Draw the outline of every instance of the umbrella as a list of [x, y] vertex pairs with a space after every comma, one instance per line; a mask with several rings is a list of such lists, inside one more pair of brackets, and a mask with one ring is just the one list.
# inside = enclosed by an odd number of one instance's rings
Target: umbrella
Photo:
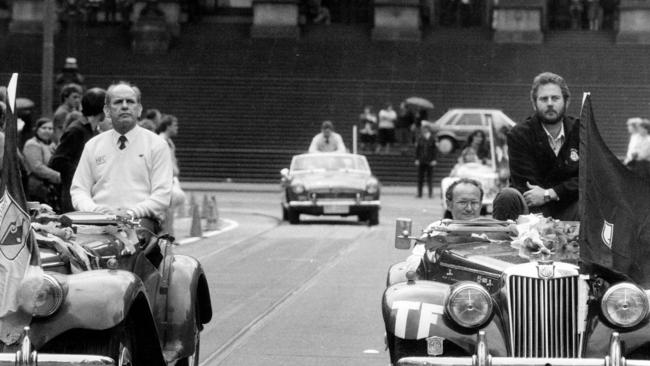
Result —
[[34, 107], [35, 105], [33, 101], [27, 98], [17, 98], [16, 101], [16, 108], [19, 109], [25, 109]]
[[434, 104], [428, 100], [424, 98], [418, 97], [412, 97], [408, 98], [404, 101], [406, 104], [424, 109], [434, 109]]

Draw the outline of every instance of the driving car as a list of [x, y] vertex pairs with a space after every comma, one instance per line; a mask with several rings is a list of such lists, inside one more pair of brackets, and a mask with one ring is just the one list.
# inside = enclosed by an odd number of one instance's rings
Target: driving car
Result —
[[411, 219], [397, 219], [395, 248], [410, 249], [414, 241], [416, 246], [406, 260], [390, 267], [381, 305], [391, 363], [404, 366], [465, 365], [650, 365], [649, 289], [645, 289], [628, 279], [610, 275], [601, 271], [588, 271], [580, 267], [578, 240], [579, 223], [548, 219], [536, 234], [556, 244], [528, 247], [532, 241], [524, 240], [517, 244], [513, 237], [521, 236], [521, 225], [514, 227], [512, 221], [479, 220], [465, 221], [443, 220], [433, 224], [420, 236], [412, 236]]
[[367, 221], [369, 225], [379, 225], [380, 195], [380, 184], [377, 178], [372, 175], [366, 156], [349, 153], [306, 153], [293, 156], [290, 167], [281, 170], [282, 204], [282, 214], [283, 220], [287, 220], [292, 224], [299, 223], [301, 214], [320, 215], [337, 215], [342, 216], [357, 215], [360, 221]]
[[[138, 220], [127, 221], [113, 215], [78, 212], [57, 215], [42, 210], [32, 202], [31, 225], [25, 228], [36, 241], [40, 263], [37, 274], [31, 277], [26, 274], [18, 290], [19, 307], [32, 317], [24, 331], [10, 322], [1, 322], [3, 342], [0, 354], [0, 365], [23, 365], [198, 365], [200, 333], [206, 323], [210, 321], [212, 314], [208, 284], [200, 263], [190, 256], [175, 254], [173, 238], [167, 235], [157, 236], [140, 226]], [[14, 343], [6, 341], [7, 334], [24, 333]], [[6, 208], [4, 196], [1, 207]]]
[[457, 149], [462, 147], [471, 133], [477, 130], [481, 130], [488, 134], [490, 123], [494, 124], [496, 131], [505, 128], [510, 129], [517, 124], [502, 111], [497, 109], [454, 108], [449, 110], [433, 123], [437, 131], [438, 148], [441, 153], [448, 154]]

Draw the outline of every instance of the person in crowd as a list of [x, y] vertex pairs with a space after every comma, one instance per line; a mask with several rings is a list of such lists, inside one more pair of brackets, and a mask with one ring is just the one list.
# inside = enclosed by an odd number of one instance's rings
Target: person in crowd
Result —
[[489, 145], [485, 133], [481, 130], [477, 130], [468, 136], [467, 142], [458, 159], [458, 163], [479, 163], [486, 164], [489, 159], [490, 152], [489, 151]]
[[603, 10], [600, 4], [600, 0], [587, 0], [586, 6], [587, 10], [587, 17], [589, 24], [589, 30], [595, 31], [600, 30], [603, 16]]
[[57, 90], [60, 94], [63, 90], [64, 86], [70, 84], [75, 84], [83, 87], [84, 83], [84, 79], [83, 75], [79, 71], [77, 61], [77, 59], [73, 57], [66, 57], [64, 65], [60, 73], [55, 76], [55, 85]]
[[396, 142], [395, 129], [395, 124], [397, 117], [397, 115], [391, 103], [386, 103], [385, 107], [379, 111], [378, 118], [378, 145], [376, 149], [376, 153], [381, 153], [383, 148], [384, 153], [390, 153], [391, 147]]
[[582, 17], [584, 8], [583, 5], [582, 0], [571, 0], [569, 8], [570, 15], [571, 21], [571, 29], [576, 30], [582, 29]]
[[141, 120], [136, 124], [141, 127], [150, 131], [155, 132], [157, 131], [156, 124], [151, 120], [146, 118]]
[[79, 111], [71, 111], [66, 117], [64, 121], [62, 130], [64, 134], [67, 128], [72, 122], [83, 119], [83, 113]]
[[53, 120], [54, 126], [53, 142], [58, 143], [63, 132], [64, 123], [68, 115], [69, 114], [74, 111], [80, 111], [81, 107], [81, 100], [83, 92], [82, 87], [78, 84], [66, 84], [61, 91], [61, 104], [55, 111]]
[[472, 0], [459, 0], [459, 24], [463, 27], [470, 27], [472, 24], [473, 7]]
[[359, 137], [361, 144], [361, 151], [364, 152], [373, 151], [374, 146], [376, 142], [377, 128], [377, 117], [372, 110], [372, 106], [365, 106], [363, 112], [359, 116], [360, 129], [359, 132]]
[[142, 226], [155, 233], [160, 232], [160, 224], [170, 204], [173, 176], [173, 166], [169, 147], [161, 136], [137, 126], [137, 121], [142, 112], [141, 95], [138, 89], [125, 82], [119, 82], [107, 88], [104, 111], [111, 118], [113, 129], [92, 138], [85, 145], [72, 181], [70, 193], [73, 205], [77, 210], [106, 213], [128, 218], [139, 218]]
[[31, 201], [36, 201], [49, 204], [55, 209], [56, 203], [53, 197], [56, 193], [54, 185], [58, 185], [61, 180], [60, 173], [49, 167], [47, 165], [54, 151], [54, 143], [52, 142], [53, 130], [53, 123], [51, 119], [47, 118], [40, 118], [36, 123], [34, 136], [26, 142], [23, 150], [23, 154], [28, 172], [27, 185], [27, 198]]
[[171, 205], [164, 221], [163, 226], [165, 231], [173, 236], [174, 209], [184, 203], [185, 199], [185, 194], [181, 188], [179, 179], [180, 171], [177, 158], [175, 153], [176, 151], [175, 145], [172, 138], [178, 135], [178, 119], [173, 115], [167, 114], [163, 116], [156, 132], [166, 141], [170, 149], [173, 163], [173, 179]]
[[70, 123], [63, 134], [59, 143], [48, 165], [60, 174], [61, 182], [59, 196], [61, 212], [69, 212], [74, 210], [70, 195], [71, 182], [86, 142], [99, 133], [98, 124], [105, 119], [104, 106], [104, 102], [106, 95], [106, 90], [99, 88], [91, 88], [84, 93], [81, 102], [83, 112], [82, 117]]
[[314, 136], [308, 150], [310, 153], [319, 152], [347, 152], [342, 138], [340, 134], [334, 132], [334, 127], [332, 121], [324, 121], [321, 126], [321, 132]]
[[157, 128], [161, 122], [162, 114], [159, 110], [154, 108], [150, 108], [145, 111], [144, 115], [144, 119], [148, 119], [154, 122], [155, 128]]
[[417, 167], [417, 197], [421, 199], [422, 195], [423, 186], [425, 175], [427, 180], [428, 197], [432, 199], [433, 191], [433, 168], [437, 163], [437, 150], [436, 139], [429, 125], [424, 125], [421, 127], [422, 131], [415, 146], [415, 164]]
[[630, 136], [629, 141], [627, 152], [623, 162], [627, 165], [634, 160], [633, 154], [635, 151], [640, 138], [640, 125], [643, 119], [639, 117], [635, 117], [633, 118], [629, 118], [626, 123], [627, 129]]
[[565, 114], [570, 100], [570, 92], [566, 82], [561, 76], [548, 72], [535, 76], [531, 90], [531, 101], [535, 113], [525, 121], [518, 124], [509, 131], [507, 141], [511, 175], [510, 180], [511, 186], [522, 194], [529, 209], [533, 213], [541, 212], [545, 216], [562, 220], [579, 221], [578, 204], [579, 132], [579, 121]]
[[650, 179], [650, 121], [647, 119], [642, 119], [638, 122], [637, 133], [636, 131], [637, 136], [633, 144], [628, 152], [630, 159], [625, 163], [630, 169], [646, 179]]
[[399, 108], [395, 125], [396, 139], [397, 143], [401, 146], [402, 151], [404, 152], [408, 151], [408, 148], [414, 144], [413, 137], [414, 136], [413, 131], [415, 124], [416, 117], [414, 112], [405, 102], [401, 102]]
[[331, 17], [330, 12], [328, 8], [322, 5], [322, 0], [306, 0], [306, 14], [307, 18], [311, 23], [316, 24], [322, 24], [329, 25], [331, 22]]

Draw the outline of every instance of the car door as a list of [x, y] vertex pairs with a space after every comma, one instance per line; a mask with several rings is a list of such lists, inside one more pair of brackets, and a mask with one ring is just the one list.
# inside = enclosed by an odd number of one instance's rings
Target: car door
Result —
[[458, 140], [462, 141], [466, 141], [468, 136], [473, 132], [480, 129], [484, 131], [484, 124], [485, 124], [483, 116], [479, 112], [475, 111], [468, 111], [460, 114], [455, 122], [456, 129], [456, 133]]

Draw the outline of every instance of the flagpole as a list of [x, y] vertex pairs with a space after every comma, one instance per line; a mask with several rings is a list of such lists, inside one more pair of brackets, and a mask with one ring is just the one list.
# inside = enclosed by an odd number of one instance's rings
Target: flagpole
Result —
[[54, 0], [44, 0], [43, 38], [42, 72], [41, 108], [41, 114], [44, 116], [52, 116], [53, 94], [53, 84], [54, 72], [53, 68], [54, 60], [54, 39], [55, 17], [55, 7]]

